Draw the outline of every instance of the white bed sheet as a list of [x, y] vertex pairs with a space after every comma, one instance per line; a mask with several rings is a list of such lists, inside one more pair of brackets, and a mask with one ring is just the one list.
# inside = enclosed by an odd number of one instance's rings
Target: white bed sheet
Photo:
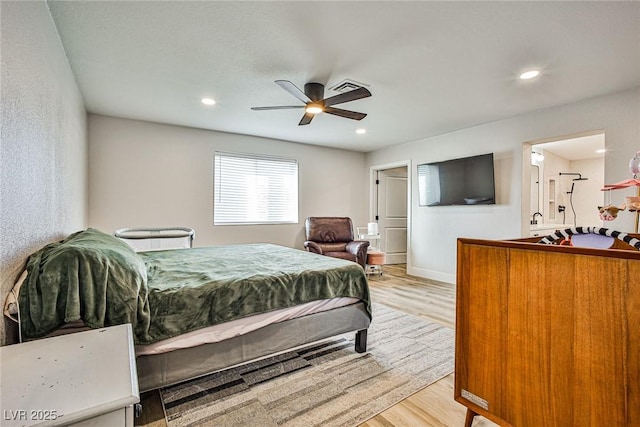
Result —
[[147, 345], [135, 345], [135, 351], [137, 356], [159, 354], [183, 348], [193, 347], [204, 344], [218, 342], [256, 330], [270, 324], [276, 323], [357, 303], [360, 299], [354, 298], [342, 297], [311, 302], [235, 320], [212, 326]]

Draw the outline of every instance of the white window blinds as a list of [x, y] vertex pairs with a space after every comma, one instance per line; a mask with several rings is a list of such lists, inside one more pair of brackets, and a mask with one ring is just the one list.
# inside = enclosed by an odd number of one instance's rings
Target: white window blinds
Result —
[[235, 224], [297, 223], [298, 219], [298, 169], [297, 160], [257, 155], [216, 152], [214, 166], [214, 225]]

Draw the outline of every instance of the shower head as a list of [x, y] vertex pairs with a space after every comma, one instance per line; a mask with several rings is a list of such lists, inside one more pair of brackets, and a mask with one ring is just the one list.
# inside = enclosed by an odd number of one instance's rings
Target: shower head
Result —
[[565, 175], [569, 175], [573, 176], [577, 175], [578, 177], [579, 178], [574, 178], [573, 181], [579, 181], [588, 180], [588, 178], [583, 178], [580, 173], [564, 173], [560, 172], [559, 174], [560, 176]]

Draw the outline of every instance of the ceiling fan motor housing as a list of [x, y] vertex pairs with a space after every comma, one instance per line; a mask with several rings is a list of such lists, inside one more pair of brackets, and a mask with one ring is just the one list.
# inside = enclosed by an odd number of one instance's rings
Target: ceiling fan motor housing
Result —
[[323, 84], [311, 82], [312, 83], [306, 83], [304, 87], [304, 92], [311, 100], [315, 102], [323, 100], [324, 96], [324, 86]]

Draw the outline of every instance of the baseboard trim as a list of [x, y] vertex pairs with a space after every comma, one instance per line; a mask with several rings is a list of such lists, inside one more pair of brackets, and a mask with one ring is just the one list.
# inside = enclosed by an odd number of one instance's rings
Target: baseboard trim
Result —
[[408, 274], [428, 279], [454, 284], [456, 283], [456, 275], [454, 274], [445, 273], [431, 270], [422, 269], [414, 267], [408, 267], [407, 272]]

